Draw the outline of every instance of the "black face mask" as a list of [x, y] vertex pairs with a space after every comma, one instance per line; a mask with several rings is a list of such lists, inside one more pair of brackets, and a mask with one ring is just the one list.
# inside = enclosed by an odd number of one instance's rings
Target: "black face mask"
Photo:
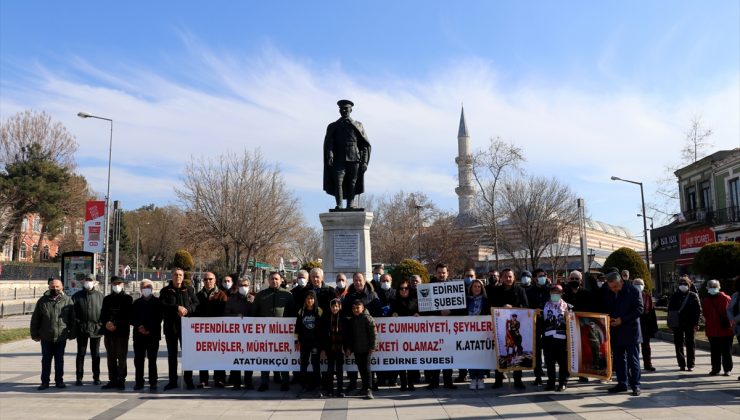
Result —
[[49, 289], [50, 296], [55, 296], [59, 295], [59, 291], [56, 289]]
[[580, 285], [580, 282], [576, 281], [570, 281], [568, 284], [569, 287], [573, 289], [577, 289]]

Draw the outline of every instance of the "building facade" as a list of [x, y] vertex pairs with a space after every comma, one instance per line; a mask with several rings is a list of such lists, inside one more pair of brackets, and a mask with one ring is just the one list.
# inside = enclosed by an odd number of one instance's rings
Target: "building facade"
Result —
[[0, 261], [10, 261], [33, 262], [33, 255], [38, 254], [38, 261], [48, 261], [56, 257], [59, 251], [61, 242], [70, 235], [74, 235], [78, 243], [81, 244], [83, 237], [83, 225], [82, 221], [74, 222], [65, 221], [61, 231], [51, 239], [46, 233], [39, 247], [39, 238], [41, 237], [42, 223], [41, 217], [37, 214], [32, 213], [25, 216], [22, 221], [19, 233], [14, 234], [3, 247], [3, 251], [0, 255]]
[[731, 241], [740, 242], [740, 148], [719, 151], [675, 171], [680, 201], [681, 211], [671, 224], [651, 230], [653, 257], [655, 267], [656, 277], [664, 287], [665, 292], [673, 291], [675, 281], [680, 275], [688, 274], [700, 281], [705, 280], [692, 272], [692, 263], [695, 255], [703, 245], [720, 241]]

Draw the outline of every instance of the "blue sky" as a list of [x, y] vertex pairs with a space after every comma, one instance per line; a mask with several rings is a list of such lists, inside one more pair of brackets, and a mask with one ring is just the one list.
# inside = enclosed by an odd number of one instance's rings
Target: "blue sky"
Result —
[[648, 201], [665, 166], [675, 162], [691, 118], [698, 115], [713, 132], [715, 150], [740, 147], [740, 1], [486, 1], [244, 2], [216, 1], [108, 2], [0, 1], [0, 117], [4, 119], [23, 109], [45, 110], [68, 127], [80, 144], [79, 169], [100, 193], [105, 190], [108, 127], [102, 122], [75, 118], [79, 110], [115, 119], [112, 195], [130, 209], [152, 202], [159, 204], [177, 203], [173, 188], [180, 183], [183, 161], [259, 147], [268, 160], [278, 162], [301, 200], [307, 221], [318, 226], [318, 213], [332, 205], [332, 199], [321, 191], [320, 147], [326, 124], [337, 117], [335, 101], [346, 96], [356, 101], [354, 116], [365, 124], [374, 149], [366, 189], [374, 195], [390, 194], [400, 189], [425, 192], [444, 209], [456, 210], [454, 159], [460, 104], [464, 102], [474, 149], [484, 147], [489, 138], [499, 136], [524, 148], [529, 172], [563, 179], [585, 200], [592, 217], [641, 233], [638, 192], [629, 185], [609, 181], [609, 175], [645, 181]]

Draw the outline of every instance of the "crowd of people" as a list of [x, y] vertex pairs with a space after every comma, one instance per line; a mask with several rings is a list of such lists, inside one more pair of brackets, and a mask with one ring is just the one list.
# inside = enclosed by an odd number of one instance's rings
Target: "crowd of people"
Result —
[[[178, 352], [182, 345], [182, 317], [278, 317], [295, 318], [295, 350], [301, 355], [299, 372], [275, 372], [273, 379], [286, 392], [292, 384], [301, 386], [298, 396], [341, 397], [350, 394], [372, 398], [377, 386], [400, 387], [400, 391], [414, 391], [423, 383], [429, 388], [457, 389], [455, 383], [468, 382], [469, 389], [485, 389], [484, 376], [493, 377], [493, 388], [503, 387], [504, 372], [479, 369], [459, 369], [455, 379], [452, 369], [424, 370], [414, 370], [372, 372], [370, 360], [376, 345], [375, 317], [448, 316], [490, 315], [492, 307], [537, 309], [533, 386], [545, 385], [545, 391], [566, 391], [568, 378], [565, 320], [569, 311], [602, 313], [610, 316], [612, 358], [617, 381], [608, 391], [641, 394], [641, 360], [645, 371], [655, 371], [651, 358], [650, 340], [658, 330], [654, 301], [640, 278], [630, 279], [629, 272], [610, 269], [585, 283], [581, 272], [571, 271], [566, 281], [553, 282], [544, 270], [522, 271], [517, 277], [513, 270], [491, 271], [486, 279], [477, 279], [474, 268], [464, 270], [467, 308], [420, 313], [415, 291], [422, 279], [417, 275], [395, 282], [382, 266], [375, 266], [372, 280], [366, 280], [363, 273], [353, 273], [350, 284], [346, 275], [339, 273], [333, 286], [326, 284], [321, 268], [297, 271], [293, 285], [288, 285], [280, 272], [271, 272], [265, 289], [255, 292], [248, 276], [236, 280], [227, 275], [219, 282], [213, 272], [203, 275], [203, 288], [197, 292], [185, 282], [185, 271], [174, 268], [171, 282], [156, 294], [150, 279], [139, 282], [141, 296], [135, 300], [125, 290], [123, 277], [111, 277], [111, 293], [104, 297], [93, 274], [83, 280], [83, 289], [71, 296], [64, 295], [62, 282], [56, 278], [49, 282], [49, 289], [38, 301], [30, 322], [31, 339], [40, 342], [42, 355], [41, 390], [50, 387], [52, 360], [54, 364], [54, 385], [65, 389], [63, 361], [66, 341], [77, 340], [75, 385], [83, 386], [85, 357], [89, 348], [93, 385], [101, 385], [99, 348], [102, 337], [106, 352], [109, 379], [101, 388], [123, 390], [126, 386], [129, 339], [133, 334], [135, 377], [133, 390], [158, 390], [157, 355], [163, 333], [168, 355], [168, 380], [163, 390], [178, 388]], [[706, 297], [700, 298], [689, 276], [683, 276], [668, 304], [668, 324], [673, 332], [678, 369], [692, 371], [695, 365], [695, 333], [703, 317], [710, 346], [712, 375], [730, 375], [732, 368], [731, 350], [734, 336], [740, 337], [740, 279], [731, 298], [721, 290], [718, 280], [708, 281]], [[214, 371], [212, 378], [206, 370], [198, 372], [197, 384], [192, 371], [183, 371], [183, 384], [188, 390], [207, 387], [254, 390], [253, 371]], [[437, 264], [432, 282], [446, 282], [451, 279], [447, 265]], [[271, 381], [270, 371], [261, 371], [258, 391], [268, 391]], [[522, 371], [513, 371], [514, 388], [526, 389]], [[354, 354], [357, 371], [344, 372], [344, 358]], [[319, 365], [322, 354], [327, 359], [328, 369], [322, 373]]]

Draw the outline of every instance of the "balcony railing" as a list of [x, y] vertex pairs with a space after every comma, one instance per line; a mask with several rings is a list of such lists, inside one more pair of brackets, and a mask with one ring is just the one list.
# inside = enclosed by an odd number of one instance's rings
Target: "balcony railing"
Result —
[[712, 221], [711, 222], [712, 225], [718, 225], [732, 223], [740, 223], [740, 206], [726, 207], [728, 208], [719, 209], [714, 212]]

